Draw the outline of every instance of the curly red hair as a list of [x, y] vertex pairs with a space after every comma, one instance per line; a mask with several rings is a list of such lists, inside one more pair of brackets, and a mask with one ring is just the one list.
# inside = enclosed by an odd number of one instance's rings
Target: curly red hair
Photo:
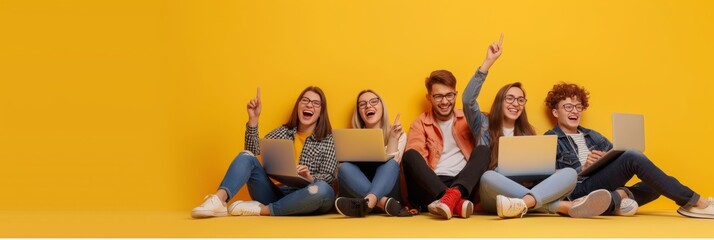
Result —
[[561, 83], [554, 85], [552, 89], [548, 93], [545, 100], [545, 105], [551, 109], [556, 109], [560, 101], [564, 100], [569, 97], [573, 99], [577, 98], [581, 103], [583, 105], [583, 109], [587, 109], [589, 105], [588, 101], [589, 97], [589, 92], [583, 87], [581, 87], [575, 84], [570, 84], [562, 82]]

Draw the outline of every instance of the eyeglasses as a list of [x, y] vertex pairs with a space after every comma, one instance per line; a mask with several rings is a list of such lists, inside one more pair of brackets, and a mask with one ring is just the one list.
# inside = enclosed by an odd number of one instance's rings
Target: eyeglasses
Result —
[[358, 101], [358, 107], [361, 109], [366, 109], [367, 107], [368, 102], [370, 104], [368, 105], [375, 106], [380, 103], [380, 98], [376, 97], [371, 99], [370, 99], [367, 101]]
[[525, 105], [527, 101], [528, 100], [524, 97], [519, 97], [517, 98], [513, 95], [509, 95], [511, 94], [507, 95], [506, 95], [505, 99], [504, 99], [506, 103], [511, 104], [515, 102], [516, 102], [520, 105]]
[[317, 100], [310, 100], [309, 98], [305, 97], [304, 97], [300, 100], [300, 104], [301, 103], [307, 106], [310, 102], [312, 104], [313, 108], [320, 108], [321, 106], [321, 101]]
[[562, 105], [562, 107], [563, 109], [568, 112], [572, 112], [574, 109], [578, 111], [578, 112], [582, 112], [584, 109], [583, 105], [581, 104], [573, 105], [575, 104], [568, 104], [570, 103]]
[[451, 93], [443, 94], [438, 94], [432, 95], [432, 98], [437, 102], [441, 102], [445, 97], [447, 100], [448, 101], [453, 101], [457, 94], [458, 93], [452, 92]]

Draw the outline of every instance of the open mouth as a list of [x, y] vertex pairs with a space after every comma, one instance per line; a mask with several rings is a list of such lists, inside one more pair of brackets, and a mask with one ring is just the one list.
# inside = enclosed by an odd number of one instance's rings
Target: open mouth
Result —
[[313, 116], [315, 114], [312, 111], [306, 110], [302, 112], [303, 116], [308, 117], [308, 118]]
[[516, 113], [520, 110], [517, 108], [508, 108], [507, 110], [511, 113]]
[[368, 111], [364, 114], [368, 117], [371, 117], [375, 115], [376, 115], [376, 111], [372, 110]]
[[578, 116], [568, 116], [568, 119], [573, 121], [577, 121], [578, 120]]

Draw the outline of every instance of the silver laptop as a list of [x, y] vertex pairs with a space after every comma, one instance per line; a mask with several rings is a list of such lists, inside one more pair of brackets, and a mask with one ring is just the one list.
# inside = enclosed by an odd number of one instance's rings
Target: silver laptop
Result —
[[340, 162], [384, 162], [390, 159], [392, 157], [385, 154], [385, 148], [383, 131], [380, 129], [333, 129], [333, 135], [335, 147], [336, 160]]
[[288, 186], [300, 188], [304, 187], [311, 183], [311, 182], [297, 174], [297, 162], [295, 157], [294, 144], [292, 141], [283, 139], [260, 139], [259, 141], [264, 169], [269, 176], [283, 184]]
[[498, 166], [496, 171], [509, 178], [517, 182], [526, 181], [538, 181], [546, 178], [555, 172], [555, 164], [557, 152], [557, 135], [542, 135], [540, 136], [523, 136], [499, 137], [498, 162]]
[[645, 148], [644, 133], [644, 115], [637, 114], [613, 113], [612, 117], [613, 143], [613, 148], [607, 152], [596, 162], [586, 169], [580, 172], [579, 176], [589, 176], [618, 157], [627, 150], [631, 149], [635, 149], [643, 152]]

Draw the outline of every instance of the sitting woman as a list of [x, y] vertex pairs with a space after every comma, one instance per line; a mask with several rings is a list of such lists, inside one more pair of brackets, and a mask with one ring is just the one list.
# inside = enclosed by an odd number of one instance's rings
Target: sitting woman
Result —
[[[275, 129], [266, 135], [266, 139], [285, 139], [293, 141], [299, 161], [295, 172], [312, 183], [302, 188], [286, 186], [277, 186], [268, 177], [263, 167], [253, 153], [260, 154], [260, 147], [258, 143], [258, 120], [262, 107], [259, 89], [256, 97], [249, 102], [247, 106], [249, 118], [246, 129], [245, 138], [245, 151], [241, 152], [231, 163], [215, 194], [208, 194], [201, 205], [193, 209], [191, 214], [192, 218], [200, 218], [231, 215], [242, 216], [250, 215], [254, 216], [313, 215], [327, 213], [331, 208], [334, 201], [334, 192], [330, 185], [335, 178], [336, 163], [331, 125], [328, 116], [326, 99], [322, 90], [317, 87], [308, 87], [302, 91], [295, 103], [290, 118], [287, 123]], [[246, 183], [251, 197], [254, 201], [236, 201], [226, 209], [226, 204]]]

